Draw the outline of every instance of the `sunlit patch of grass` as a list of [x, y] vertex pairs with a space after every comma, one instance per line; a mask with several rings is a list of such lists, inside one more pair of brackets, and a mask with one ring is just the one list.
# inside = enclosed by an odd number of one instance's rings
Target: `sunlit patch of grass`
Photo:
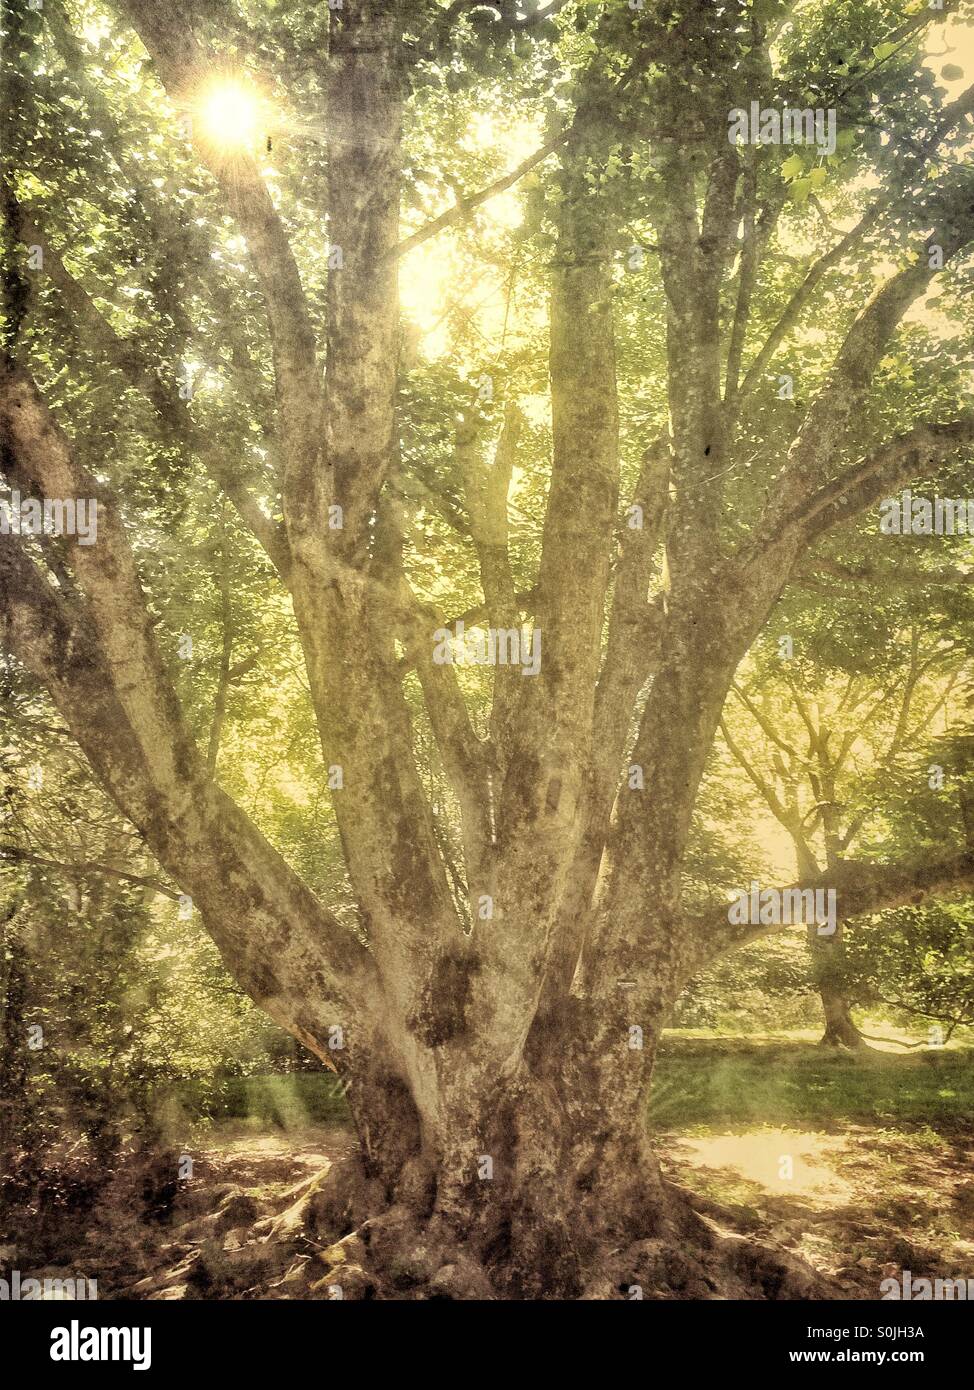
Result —
[[649, 1106], [649, 1123], [652, 1130], [689, 1132], [699, 1125], [743, 1130], [758, 1125], [779, 1125], [833, 1131], [850, 1123], [912, 1128], [929, 1125], [935, 1132], [965, 1128], [974, 1105], [974, 1049], [937, 1050], [898, 1055], [888, 1052], [836, 1056], [804, 1041], [759, 1042], [751, 1039], [728, 1039], [669, 1035], [663, 1043]]
[[[218, 1098], [210, 1101], [197, 1113], [216, 1120], [242, 1120], [253, 1130], [279, 1129], [288, 1132], [305, 1128], [312, 1123], [335, 1124], [350, 1121], [349, 1110], [334, 1073], [311, 1073], [261, 1074], [227, 1078], [221, 1087]], [[183, 1095], [184, 1105], [192, 1107], [192, 1097]]]

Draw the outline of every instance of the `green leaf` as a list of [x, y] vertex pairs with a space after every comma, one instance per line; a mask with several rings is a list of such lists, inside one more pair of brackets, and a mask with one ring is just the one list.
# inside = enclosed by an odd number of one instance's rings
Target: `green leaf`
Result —
[[892, 55], [896, 50], [898, 46], [895, 42], [885, 42], [873, 47], [872, 52], [877, 61], [881, 62]]
[[804, 164], [801, 155], [793, 154], [785, 161], [781, 167], [781, 174], [784, 179], [789, 180], [796, 178], [803, 172]]
[[809, 174], [809, 179], [812, 189], [817, 190], [821, 188], [825, 183], [827, 179], [827, 169], [821, 165], [812, 169]]
[[947, 64], [941, 70], [940, 74], [943, 79], [949, 82], [957, 81], [964, 77], [964, 69], [955, 64]]

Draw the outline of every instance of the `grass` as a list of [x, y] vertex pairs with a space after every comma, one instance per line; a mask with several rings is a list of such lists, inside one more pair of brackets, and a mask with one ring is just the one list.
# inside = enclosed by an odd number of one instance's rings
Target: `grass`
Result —
[[205, 1094], [191, 1082], [180, 1084], [176, 1093], [180, 1106], [187, 1115], [219, 1121], [239, 1119], [248, 1121], [254, 1128], [296, 1130], [315, 1123], [329, 1124], [348, 1122], [350, 1118], [348, 1107], [337, 1086], [337, 1079], [333, 1073], [267, 1073], [223, 1078], [215, 1087], [208, 1087]]
[[940, 1131], [969, 1128], [974, 1110], [974, 1049], [927, 1050], [902, 1054], [873, 1051], [860, 1056], [832, 1055], [810, 1042], [789, 1040], [728, 1039], [670, 1035], [664, 1040], [649, 1107], [650, 1126], [655, 1132], [690, 1132], [698, 1128], [745, 1128], [756, 1124], [809, 1126], [828, 1131], [854, 1124], [896, 1129], [929, 1126]]
[[[805, 1126], [827, 1131], [854, 1124], [890, 1129], [930, 1127], [950, 1131], [970, 1127], [974, 1106], [974, 1047], [905, 1053], [871, 1052], [861, 1056], [831, 1055], [808, 1040], [780, 1035], [768, 1039], [668, 1033], [659, 1057], [649, 1108], [649, 1123], [654, 1132], [689, 1133], [718, 1127], [725, 1131], [763, 1125]], [[292, 1130], [311, 1124], [347, 1121], [349, 1112], [331, 1073], [291, 1073], [226, 1078], [218, 1085], [216, 1097], [203, 1102], [190, 1084], [180, 1088], [179, 1099], [187, 1112], [219, 1119], [246, 1119], [256, 1127]]]

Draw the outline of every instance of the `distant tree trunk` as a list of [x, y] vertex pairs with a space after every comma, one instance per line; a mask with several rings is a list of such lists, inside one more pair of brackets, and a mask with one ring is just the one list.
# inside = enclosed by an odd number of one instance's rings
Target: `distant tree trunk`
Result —
[[852, 1018], [850, 1002], [842, 993], [823, 985], [820, 990], [825, 1020], [825, 1031], [821, 1040], [822, 1046], [843, 1047], [853, 1050], [862, 1050], [868, 1047]]
[[818, 936], [816, 926], [810, 927], [808, 935], [812, 978], [821, 1000], [826, 1028], [820, 1041], [822, 1046], [855, 1050], [867, 1049], [868, 1045], [860, 1033], [852, 1017], [851, 1004], [847, 994], [844, 979], [844, 943], [840, 921], [833, 936]]
[[[821, 935], [818, 927], [810, 925], [808, 936], [813, 978], [820, 995], [824, 1014], [825, 1030], [819, 1044], [825, 1047], [844, 1048], [855, 1051], [868, 1048], [853, 1020], [845, 985], [845, 950], [843, 921], [836, 919], [834, 932]], [[828, 758], [828, 732], [824, 727], [819, 730], [816, 751], [819, 756], [819, 780], [816, 785], [822, 806], [822, 819], [827, 871], [828, 875], [837, 878], [842, 864], [842, 841], [836, 802], [836, 789], [833, 771]]]

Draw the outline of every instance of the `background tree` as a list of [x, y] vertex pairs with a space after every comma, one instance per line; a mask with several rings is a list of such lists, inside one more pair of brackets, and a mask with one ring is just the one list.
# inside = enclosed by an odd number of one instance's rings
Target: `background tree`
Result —
[[[942, 787], [945, 767], [933, 760], [937, 729], [956, 719], [966, 657], [954, 642], [945, 641], [943, 624], [931, 623], [930, 607], [924, 606], [922, 621], [901, 634], [892, 626], [901, 616], [894, 604], [890, 626], [872, 631], [882, 644], [867, 653], [861, 643], [846, 653], [841, 632], [803, 635], [804, 657], [793, 661], [770, 656], [750, 680], [734, 681], [735, 702], [720, 720], [724, 742], [766, 809], [790, 840], [798, 879], [826, 879], [867, 845], [869, 856], [902, 855], [904, 837], [898, 819], [927, 787]], [[824, 1044], [857, 1048], [864, 1044], [852, 1017], [846, 977], [844, 926], [840, 921], [832, 934], [821, 934], [813, 923], [808, 934], [813, 976], [822, 1001], [825, 1023]], [[954, 814], [953, 838], [965, 844], [955, 778], [948, 795]], [[823, 685], [822, 678], [836, 660], [843, 663]], [[952, 836], [943, 824], [939, 844]]]

